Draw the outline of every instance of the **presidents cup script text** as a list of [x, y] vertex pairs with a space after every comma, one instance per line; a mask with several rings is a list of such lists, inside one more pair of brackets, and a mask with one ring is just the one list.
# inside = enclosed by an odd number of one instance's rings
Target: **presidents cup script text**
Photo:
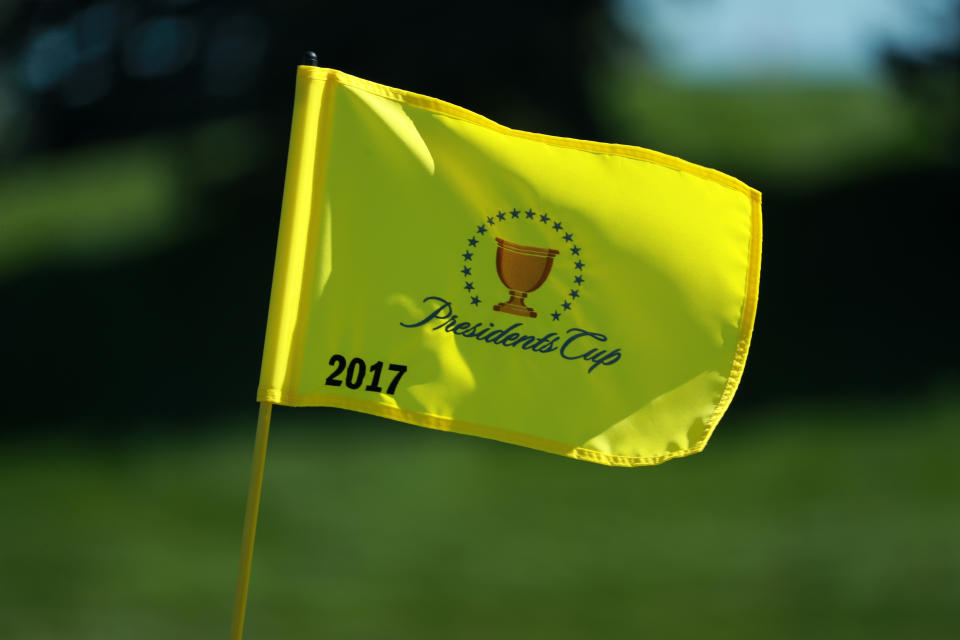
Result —
[[486, 343], [507, 347], [518, 347], [522, 350], [543, 353], [557, 352], [564, 359], [574, 361], [579, 360], [589, 364], [588, 373], [592, 372], [597, 366], [609, 366], [618, 362], [622, 355], [618, 347], [610, 350], [597, 348], [596, 344], [606, 342], [608, 337], [601, 333], [578, 328], [569, 329], [562, 335], [552, 332], [539, 336], [519, 333], [515, 331], [523, 327], [523, 323], [515, 323], [503, 329], [497, 329], [493, 323], [473, 322], [464, 321], [453, 313], [453, 308], [450, 302], [439, 296], [429, 296], [422, 301], [426, 303], [433, 301], [439, 304], [420, 321], [408, 324], [401, 322], [401, 326], [408, 328], [415, 328], [437, 321], [431, 328], [435, 331], [442, 330], [464, 338], [472, 338]]

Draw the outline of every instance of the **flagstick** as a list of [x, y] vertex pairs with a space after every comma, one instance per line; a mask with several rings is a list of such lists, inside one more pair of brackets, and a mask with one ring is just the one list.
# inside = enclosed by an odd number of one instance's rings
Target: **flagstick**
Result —
[[[242, 635], [252, 562], [255, 535], [263, 477], [272, 404], [267, 402], [261, 402], [259, 412], [251, 474], [246, 507], [241, 549], [241, 559], [238, 576], [229, 640], [242, 640]], [[319, 66], [317, 55], [311, 51], [305, 51], [300, 65]]]
[[272, 405], [267, 402], [261, 402], [259, 412], [251, 474], [247, 500], [242, 540], [241, 558], [234, 605], [230, 635], [230, 640], [241, 640], [243, 627], [254, 544], [254, 540], [258, 514]]

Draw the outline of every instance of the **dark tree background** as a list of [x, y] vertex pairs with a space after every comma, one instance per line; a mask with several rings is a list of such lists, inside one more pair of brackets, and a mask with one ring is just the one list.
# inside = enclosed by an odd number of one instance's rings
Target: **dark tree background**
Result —
[[[293, 94], [294, 68], [304, 49], [316, 50], [320, 63], [383, 83], [447, 99], [513, 127], [566, 136], [645, 144], [610, 124], [594, 88], [625, 48], [637, 52], [604, 3], [568, 1], [548, 3], [489, 2], [471, 6], [301, 2], [169, 2], [14, 3], [0, 13], [0, 57], [14, 83], [22, 111], [1, 144], [0, 172], [13, 172], [24, 161], [127, 140], [161, 140], [176, 146], [191, 138], [183, 132], [204, 123], [240, 118], [253, 133], [245, 148], [252, 158], [245, 170], [224, 180], [194, 181], [194, 176], [232, 158], [181, 152], [175, 171], [189, 190], [178, 204], [191, 222], [189, 233], [136, 253], [79, 262], [53, 257], [0, 281], [0, 360], [9, 401], [5, 415], [19, 425], [53, 426], [67, 419], [112, 428], [169, 417], [248, 409], [253, 401], [266, 315]], [[960, 350], [954, 334], [956, 252], [952, 226], [958, 157], [955, 153], [935, 167], [898, 165], [821, 186], [755, 183], [748, 174], [737, 176], [764, 192], [765, 234], [761, 293], [754, 343], [737, 406], [836, 395], [906, 392], [957, 379]], [[950, 124], [947, 134], [957, 138], [957, 86], [941, 79], [959, 80], [957, 48], [920, 61], [891, 50], [887, 67], [899, 90], [927, 118]]]

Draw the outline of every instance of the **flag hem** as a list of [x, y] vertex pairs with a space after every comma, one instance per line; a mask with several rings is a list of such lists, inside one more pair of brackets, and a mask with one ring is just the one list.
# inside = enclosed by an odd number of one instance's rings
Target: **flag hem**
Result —
[[751, 237], [745, 288], [745, 296], [740, 319], [741, 330], [729, 375], [723, 391], [713, 413], [707, 423], [702, 437], [692, 448], [692, 454], [703, 450], [732, 401], [741, 380], [750, 346], [758, 301], [762, 246], [762, 209], [760, 192], [754, 190], [751, 194]]
[[307, 394], [289, 394], [277, 389], [258, 390], [258, 401], [293, 407], [333, 407], [363, 413], [426, 428], [495, 440], [505, 443], [572, 458], [618, 467], [631, 467], [656, 465], [671, 459], [696, 453], [702, 450], [701, 446], [655, 456], [625, 456], [606, 453], [514, 431], [455, 419], [424, 412], [408, 410], [383, 403], [325, 393]]
[[381, 97], [466, 121], [500, 133], [562, 147], [597, 153], [626, 157], [651, 163], [696, 175], [752, 197], [759, 197], [759, 192], [741, 181], [720, 171], [692, 163], [674, 156], [637, 146], [598, 142], [530, 132], [507, 127], [467, 109], [440, 99], [376, 83], [335, 69], [307, 66], [300, 66], [297, 73], [309, 78], [325, 81], [332, 79], [340, 85], [362, 90]]

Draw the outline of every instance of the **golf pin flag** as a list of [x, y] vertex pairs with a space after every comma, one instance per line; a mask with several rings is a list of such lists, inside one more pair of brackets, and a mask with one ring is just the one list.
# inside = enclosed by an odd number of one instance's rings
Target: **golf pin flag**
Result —
[[513, 130], [441, 100], [377, 84], [330, 69], [302, 65], [298, 70], [294, 113], [258, 400], [282, 405], [340, 407], [425, 427], [485, 437], [597, 463], [620, 466], [648, 465], [701, 451], [734, 396], [744, 368], [756, 309], [761, 249], [760, 193], [728, 175], [642, 148], [569, 139]]

